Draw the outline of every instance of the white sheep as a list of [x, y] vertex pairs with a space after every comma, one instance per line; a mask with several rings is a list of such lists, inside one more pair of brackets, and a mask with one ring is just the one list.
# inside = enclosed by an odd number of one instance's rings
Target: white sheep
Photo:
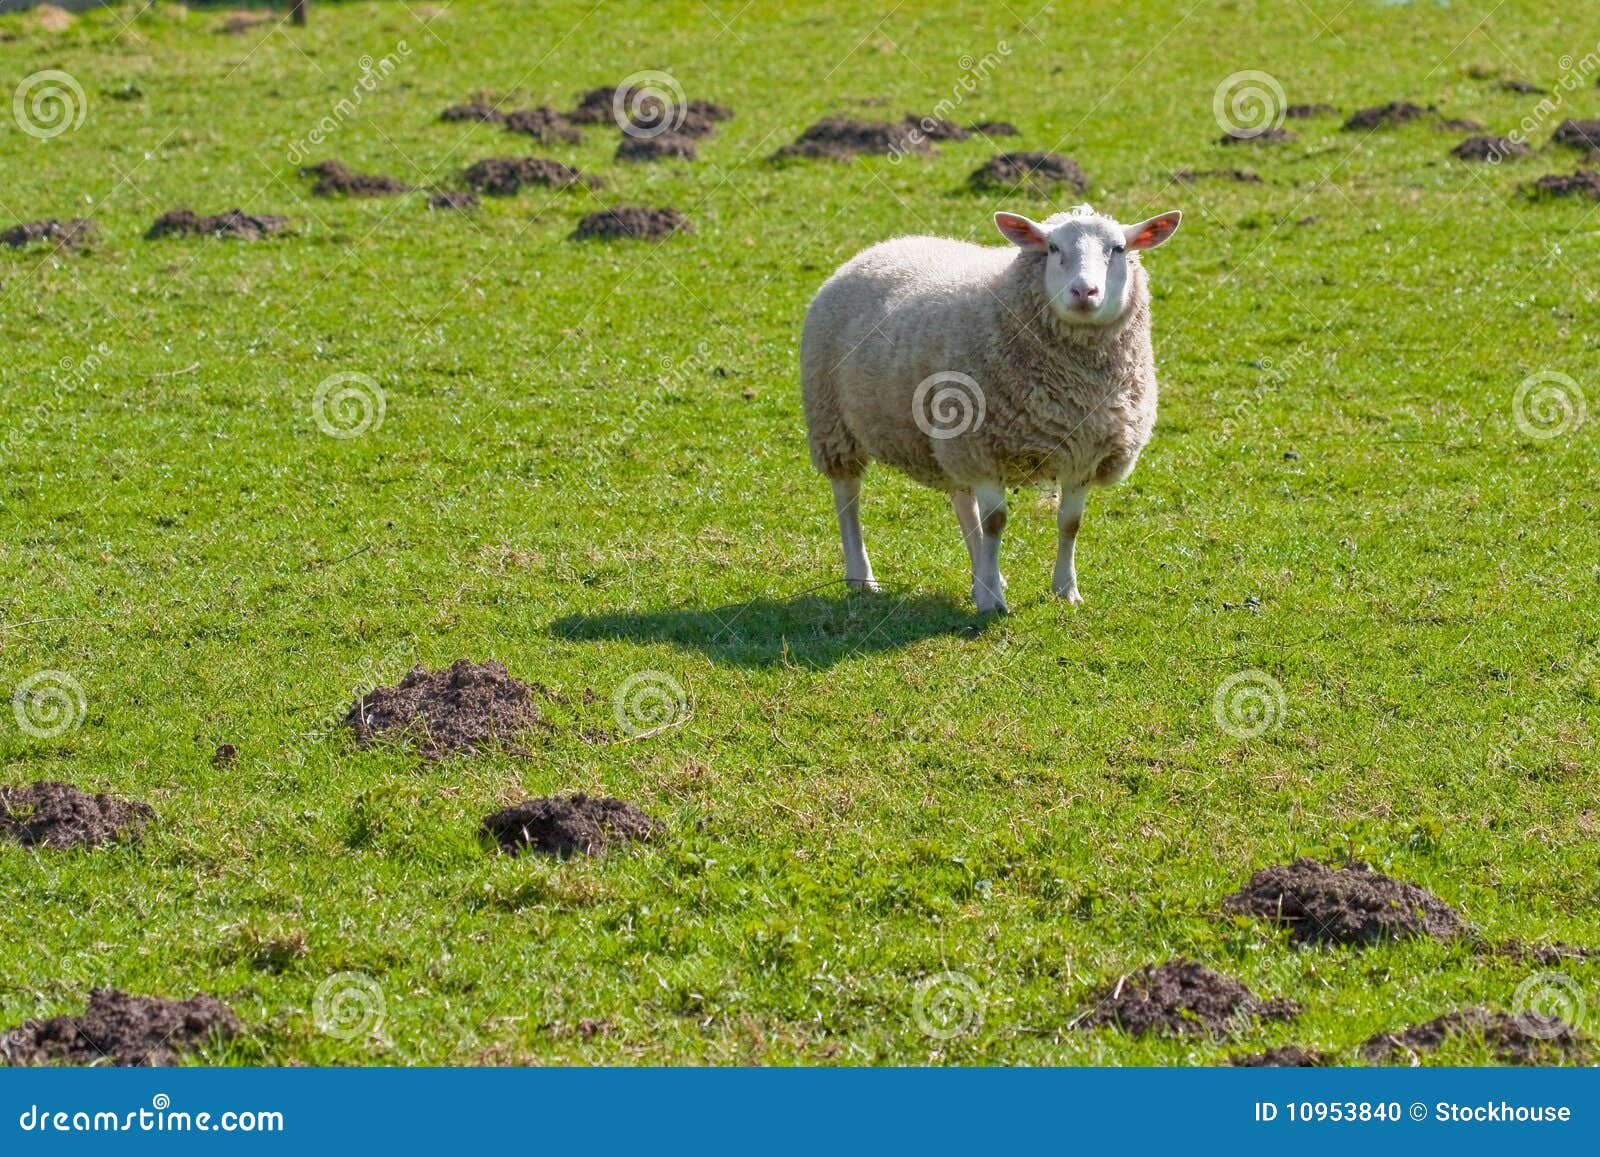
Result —
[[989, 247], [936, 237], [904, 237], [869, 247], [841, 267], [819, 290], [807, 313], [799, 355], [812, 464], [832, 482], [849, 586], [877, 589], [861, 534], [858, 504], [862, 477], [869, 461], [881, 461], [950, 496], [972, 563], [974, 599], [980, 611], [1006, 611], [998, 559], [1009, 486], [1055, 481], [1060, 487], [1054, 594], [1079, 603], [1073, 548], [1090, 486], [1114, 484], [1130, 473], [1154, 426], [1157, 392], [1149, 329], [1149, 293], [1138, 253], [1163, 243], [1177, 228], [1182, 215], [1175, 210], [1126, 227], [1084, 205], [1037, 223], [1017, 214], [997, 212], [994, 223], [1016, 248]]

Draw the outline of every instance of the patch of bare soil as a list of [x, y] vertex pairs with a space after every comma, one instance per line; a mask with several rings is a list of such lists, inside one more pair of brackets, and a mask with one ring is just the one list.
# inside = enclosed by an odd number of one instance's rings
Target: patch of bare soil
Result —
[[312, 189], [314, 196], [381, 196], [402, 194], [411, 190], [411, 185], [387, 175], [358, 173], [336, 160], [328, 160], [300, 169], [301, 175], [318, 178]]
[[1326, 103], [1297, 103], [1288, 105], [1284, 110], [1284, 114], [1287, 119], [1310, 119], [1323, 116], [1331, 116], [1338, 115], [1340, 111], [1337, 107]]
[[656, 136], [643, 137], [625, 136], [615, 154], [616, 160], [626, 162], [645, 163], [668, 159], [696, 160], [698, 155], [695, 142], [688, 137], [673, 133], [663, 133]]
[[1259, 131], [1239, 132], [1227, 132], [1217, 142], [1224, 145], [1238, 145], [1242, 144], [1261, 145], [1291, 142], [1297, 139], [1297, 134], [1278, 126], [1270, 126]]
[[1452, 155], [1462, 160], [1496, 162], [1508, 158], [1528, 155], [1532, 150], [1526, 144], [1503, 137], [1480, 133], [1467, 138], [1451, 150]]
[[1238, 1067], [1321, 1067], [1329, 1063], [1326, 1057], [1317, 1050], [1300, 1045], [1287, 1045], [1266, 1050], [1262, 1053], [1237, 1055], [1228, 1058], [1229, 1064]]
[[394, 687], [379, 687], [361, 698], [349, 711], [344, 722], [353, 728], [358, 744], [366, 747], [388, 732], [415, 742], [424, 758], [439, 758], [456, 753], [471, 754], [492, 743], [503, 743], [542, 720], [534, 704], [534, 687], [511, 676], [503, 665], [492, 660], [479, 665], [462, 658], [446, 669], [431, 671], [419, 663]]
[[1499, 87], [1504, 90], [1521, 94], [1538, 94], [1546, 91], [1543, 87], [1527, 80], [1519, 78], [1508, 78], [1500, 81]]
[[504, 116], [504, 124], [508, 130], [527, 135], [545, 144], [562, 143], [579, 143], [582, 139], [581, 132], [566, 115], [548, 107], [539, 107], [513, 111]]
[[1368, 945], [1382, 941], [1421, 937], [1448, 940], [1467, 932], [1467, 924], [1451, 906], [1422, 888], [1378, 873], [1359, 862], [1335, 870], [1306, 857], [1292, 863], [1257, 870], [1243, 888], [1223, 899], [1223, 912], [1243, 914], [1283, 924], [1291, 928], [1291, 939], [1302, 944]]
[[83, 846], [104, 846], [120, 839], [134, 839], [154, 814], [152, 807], [141, 801], [125, 801], [102, 794], [85, 793], [72, 784], [46, 780], [13, 787], [0, 787], [0, 838], [26, 846], [60, 849]]
[[18, 224], [0, 231], [0, 242], [15, 249], [37, 242], [47, 242], [61, 248], [76, 248], [92, 242], [97, 237], [97, 227], [92, 220], [75, 218], [66, 220], [48, 219]]
[[600, 123], [614, 118], [615, 85], [588, 90], [580, 96], [578, 106], [567, 116], [570, 121], [581, 124], [591, 124]]
[[1600, 201], [1600, 170], [1585, 170], [1579, 169], [1569, 176], [1554, 174], [1544, 175], [1531, 184], [1530, 189], [1536, 193], [1557, 196], [1586, 196]]
[[992, 120], [977, 122], [967, 127], [970, 132], [992, 137], [1010, 137], [1020, 135], [1020, 130], [1013, 123], [1001, 121]]
[[548, 158], [536, 157], [497, 157], [477, 161], [465, 171], [464, 178], [467, 183], [482, 193], [499, 196], [513, 195], [526, 186], [565, 187], [581, 185], [596, 189], [601, 183], [598, 178], [586, 175], [573, 168]]
[[1147, 966], [1139, 972], [1124, 976], [1096, 995], [1091, 1011], [1075, 1023], [1081, 1027], [1115, 1026], [1137, 1037], [1153, 1032], [1165, 1035], [1221, 1035], [1242, 1027], [1252, 1019], [1287, 1020], [1298, 1014], [1298, 1005], [1283, 999], [1264, 1000], [1254, 995], [1243, 983], [1193, 962], [1175, 959], [1156, 967]]
[[1381, 105], [1360, 109], [1345, 121], [1342, 127], [1347, 131], [1370, 130], [1395, 126], [1420, 120], [1434, 110], [1407, 101], [1391, 101]]
[[636, 114], [629, 120], [630, 135], [673, 135], [684, 138], [697, 139], [708, 137], [716, 131], [717, 122], [684, 106], [676, 108], [660, 105]]
[[1047, 192], [1052, 186], [1067, 185], [1079, 192], [1087, 191], [1089, 179], [1075, 160], [1064, 155], [1038, 151], [1018, 151], [1000, 154], [986, 162], [969, 175], [969, 183], [973, 188], [987, 190], [1011, 190], [1020, 188]]
[[30, 1066], [56, 1064], [82, 1065], [169, 1066], [211, 1041], [232, 1037], [243, 1030], [233, 1011], [211, 996], [201, 994], [184, 1001], [130, 995], [113, 989], [92, 990], [86, 1012], [81, 1015], [63, 1015], [40, 1021], [28, 1021], [0, 1036], [0, 1052], [9, 1064]]
[[886, 155], [891, 153], [928, 152], [930, 147], [924, 135], [914, 132], [912, 125], [902, 122], [865, 122], [834, 115], [810, 125], [795, 142], [780, 149], [775, 156], [814, 158], [844, 161], [858, 155]]
[[578, 239], [661, 239], [680, 232], [693, 232], [691, 224], [680, 211], [668, 207], [620, 206], [587, 214], [579, 223], [574, 235]]
[[1435, 1051], [1452, 1037], [1482, 1038], [1498, 1059], [1507, 1064], [1531, 1065], [1585, 1057], [1589, 1051], [1589, 1042], [1569, 1025], [1531, 1013], [1512, 1015], [1477, 1007], [1456, 1011], [1399, 1031], [1377, 1033], [1362, 1045], [1362, 1056], [1373, 1063], [1405, 1061], [1423, 1053]]
[[1174, 171], [1171, 176], [1172, 181], [1180, 183], [1192, 183], [1201, 179], [1221, 179], [1250, 184], [1262, 184], [1263, 180], [1260, 175], [1253, 172], [1240, 169], [1215, 168], [1199, 170], [1185, 167]]
[[474, 101], [448, 107], [441, 113], [440, 120], [447, 122], [503, 123], [507, 120], [507, 114], [494, 106], [483, 102]]
[[533, 799], [484, 817], [483, 833], [495, 841], [502, 852], [513, 855], [525, 849], [566, 858], [574, 854], [598, 855], [612, 842], [647, 841], [662, 833], [664, 826], [630, 803], [614, 798], [595, 798], [580, 793], [568, 796]]
[[186, 208], [178, 208], [165, 213], [155, 221], [146, 235], [147, 239], [158, 239], [167, 237], [209, 236], [255, 240], [283, 229], [288, 223], [287, 217], [266, 215], [256, 216], [248, 215], [237, 208], [217, 215], [204, 216]]
[[700, 117], [713, 122], [720, 122], [733, 119], [735, 115], [734, 111], [729, 107], [710, 100], [696, 98], [688, 101], [686, 106], [690, 114]]
[[1600, 119], [1582, 119], [1570, 118], [1561, 122], [1552, 135], [1552, 142], [1571, 147], [1600, 152]]
[[914, 114], [909, 114], [904, 118], [906, 123], [929, 139], [936, 141], [960, 141], [968, 139], [970, 135], [969, 130], [947, 119], [934, 116], [919, 117]]
[[480, 203], [478, 196], [472, 192], [456, 190], [441, 190], [429, 196], [429, 208], [435, 210], [446, 210], [467, 211], [478, 208]]

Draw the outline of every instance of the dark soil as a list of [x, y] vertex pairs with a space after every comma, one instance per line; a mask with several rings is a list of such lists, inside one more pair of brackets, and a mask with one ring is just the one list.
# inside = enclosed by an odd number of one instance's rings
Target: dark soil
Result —
[[734, 111], [728, 107], [709, 100], [701, 99], [692, 99], [687, 102], [686, 108], [690, 114], [714, 122], [720, 122], [733, 119]]
[[947, 119], [932, 116], [919, 117], [914, 114], [908, 114], [904, 122], [929, 139], [937, 141], [959, 141], [968, 139], [970, 131]]
[[1297, 1045], [1288, 1045], [1269, 1049], [1261, 1053], [1236, 1055], [1229, 1058], [1229, 1064], [1238, 1067], [1321, 1067], [1329, 1063], [1326, 1057], [1317, 1050]]
[[46, 241], [63, 248], [73, 248], [92, 242], [97, 234], [97, 227], [93, 221], [85, 219], [47, 219], [15, 225], [0, 231], [0, 242], [16, 249], [35, 242]]
[[1293, 941], [1306, 944], [1368, 945], [1382, 941], [1421, 937], [1447, 941], [1468, 931], [1465, 922], [1448, 904], [1420, 887], [1374, 872], [1366, 864], [1352, 863], [1340, 869], [1330, 868], [1305, 857], [1290, 864], [1258, 869], [1241, 890], [1223, 898], [1223, 911], [1247, 915], [1289, 925]]
[[446, 190], [436, 192], [431, 195], [428, 202], [430, 209], [466, 211], [478, 208], [480, 203], [477, 195], [467, 191]]
[[165, 213], [155, 221], [146, 235], [147, 239], [170, 237], [210, 236], [255, 240], [284, 228], [289, 220], [282, 216], [250, 216], [237, 209], [210, 216], [202, 216], [187, 208], [178, 208]]
[[1362, 1045], [1362, 1054], [1369, 1062], [1402, 1061], [1417, 1053], [1435, 1051], [1453, 1036], [1481, 1037], [1502, 1063], [1524, 1065], [1555, 1061], [1567, 1057], [1586, 1054], [1588, 1041], [1568, 1025], [1478, 1008], [1469, 1008], [1447, 1014], [1397, 1032], [1377, 1033]]
[[652, 162], [665, 159], [696, 160], [698, 155], [694, 141], [688, 137], [673, 133], [664, 133], [653, 137], [641, 137], [625, 136], [615, 155], [618, 161], [631, 162]]
[[1577, 148], [1600, 151], [1600, 119], [1566, 119], [1558, 126], [1551, 137], [1554, 143]]
[[548, 107], [539, 107], [512, 111], [503, 118], [507, 130], [529, 135], [542, 143], [579, 143], [582, 139], [581, 132], [566, 115]]
[[621, 206], [588, 214], [579, 223], [574, 236], [578, 239], [659, 239], [681, 232], [694, 232], [686, 216], [677, 210], [665, 207]]
[[552, 797], [530, 800], [484, 817], [482, 831], [496, 842], [502, 852], [513, 855], [524, 848], [565, 858], [577, 853], [599, 855], [611, 842], [653, 839], [665, 827], [633, 805], [614, 798], [593, 798], [580, 793], [564, 797]]
[[1242, 983], [1193, 962], [1175, 959], [1157, 967], [1148, 967], [1124, 977], [1095, 996], [1093, 1010], [1076, 1024], [1083, 1027], [1116, 1026], [1137, 1037], [1152, 1032], [1168, 1035], [1221, 1035], [1254, 1018], [1282, 1020], [1296, 1016], [1299, 1007], [1287, 1000], [1260, 1000]]
[[781, 148], [776, 156], [816, 158], [843, 161], [857, 155], [888, 154], [892, 151], [905, 152], [927, 152], [930, 148], [925, 134], [914, 133], [912, 125], [904, 122], [865, 122], [837, 116], [823, 119], [809, 126], [794, 143]]
[[216, 748], [212, 759], [214, 765], [220, 767], [232, 766], [237, 762], [238, 754], [236, 746], [230, 743], [223, 743]]
[[312, 190], [313, 194], [321, 196], [374, 196], [395, 195], [411, 191], [411, 186], [395, 178], [383, 175], [354, 172], [338, 160], [328, 160], [300, 169], [301, 175], [318, 177]]
[[1587, 196], [1600, 201], [1600, 170], [1575, 170], [1571, 176], [1552, 174], [1544, 176], [1533, 182], [1531, 189], [1539, 193], [1561, 196]]
[[1421, 119], [1433, 110], [1405, 101], [1392, 101], [1382, 105], [1360, 109], [1344, 122], [1343, 129], [1350, 131], [1378, 129], [1408, 123]]
[[1217, 142], [1226, 145], [1251, 144], [1266, 144], [1285, 143], [1298, 139], [1297, 134], [1276, 125], [1250, 135], [1230, 133], [1225, 133]]
[[504, 123], [508, 115], [492, 105], [480, 102], [470, 102], [464, 104], [452, 106], [444, 110], [440, 117], [441, 121], [452, 122]]
[[1324, 116], [1338, 115], [1340, 111], [1336, 106], [1324, 103], [1301, 103], [1288, 105], [1283, 112], [1287, 119], [1309, 119]]
[[546, 157], [496, 157], [478, 161], [465, 171], [464, 178], [469, 185], [483, 193], [500, 196], [513, 195], [525, 186], [565, 187], [582, 184], [592, 188], [600, 187], [600, 180]]
[[613, 119], [613, 105], [616, 92], [616, 86], [609, 86], [590, 90], [581, 95], [576, 109], [571, 113], [567, 114], [570, 121], [581, 124], [594, 124]]
[[1001, 121], [981, 121], [968, 126], [970, 132], [993, 137], [1003, 137], [1020, 136], [1020, 131], [1013, 123]]
[[629, 125], [641, 133], [657, 132], [661, 135], [673, 135], [694, 139], [708, 137], [716, 131], [716, 121], [686, 107], [670, 110], [663, 108], [632, 118]]
[[1198, 179], [1212, 178], [1225, 179], [1240, 183], [1263, 184], [1263, 179], [1256, 173], [1240, 169], [1230, 169], [1218, 168], [1199, 170], [1184, 168], [1172, 172], [1172, 180], [1181, 183], [1192, 183]]
[[1459, 159], [1475, 161], [1497, 161], [1504, 158], [1528, 155], [1532, 151], [1526, 144], [1494, 135], [1474, 135], [1463, 141], [1451, 150], [1451, 154]]
[[1477, 133], [1482, 133], [1486, 131], [1487, 126], [1481, 122], [1471, 118], [1446, 118], [1439, 121], [1437, 127], [1442, 131]]
[[462, 658], [446, 669], [430, 671], [419, 663], [394, 687], [379, 687], [358, 700], [343, 720], [354, 729], [358, 744], [366, 746], [388, 732], [414, 740], [424, 758], [439, 758], [452, 753], [470, 754], [491, 743], [501, 743], [542, 720], [533, 702], [535, 687], [511, 677], [503, 665], [492, 660], [479, 665]]
[[1031, 151], [1020, 151], [1001, 154], [991, 159], [969, 175], [969, 184], [976, 189], [1013, 189], [1024, 186], [1038, 188], [1062, 184], [1069, 185], [1079, 192], [1087, 190], [1090, 182], [1080, 166], [1071, 158], [1060, 154]]
[[143, 801], [124, 801], [101, 794], [87, 794], [71, 784], [55, 781], [40, 781], [15, 787], [0, 787], [0, 837], [23, 845], [56, 849], [105, 845], [122, 838], [135, 838], [155, 811]]
[[129, 995], [113, 989], [92, 989], [87, 1010], [82, 1016], [63, 1015], [40, 1021], [28, 1021], [0, 1037], [0, 1056], [13, 1065], [74, 1064], [78, 1065], [169, 1066], [211, 1040], [232, 1037], [243, 1030], [236, 1016], [217, 999], [203, 994], [184, 1001]]
[[1567, 962], [1585, 962], [1600, 959], [1600, 950], [1560, 944], [1527, 943], [1513, 940], [1492, 944], [1483, 944], [1480, 950], [1492, 955], [1502, 956], [1519, 962], [1544, 967], [1555, 967]]
[[1524, 94], [1540, 94], [1546, 91], [1543, 87], [1532, 82], [1519, 78], [1503, 79], [1500, 83], [1500, 88], [1507, 91]]

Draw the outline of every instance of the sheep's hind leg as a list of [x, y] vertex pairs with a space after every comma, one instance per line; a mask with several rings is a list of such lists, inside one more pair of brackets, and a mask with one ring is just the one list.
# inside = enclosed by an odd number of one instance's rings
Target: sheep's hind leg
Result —
[[860, 475], [831, 479], [844, 556], [847, 587], [876, 591], [878, 587], [865, 549], [859, 514], [859, 499], [861, 480]]
[[1086, 504], [1087, 490], [1071, 488], [1063, 484], [1057, 513], [1058, 533], [1058, 552], [1053, 574], [1053, 590], [1056, 595], [1073, 604], [1082, 603], [1082, 598], [1078, 591], [1074, 564], [1075, 541]]
[[973, 563], [973, 597], [979, 612], [1004, 612], [1008, 610], [1003, 596], [1004, 584], [999, 571], [999, 553], [1002, 535], [1007, 519], [1005, 490], [999, 483], [985, 483], [973, 487], [981, 536]]

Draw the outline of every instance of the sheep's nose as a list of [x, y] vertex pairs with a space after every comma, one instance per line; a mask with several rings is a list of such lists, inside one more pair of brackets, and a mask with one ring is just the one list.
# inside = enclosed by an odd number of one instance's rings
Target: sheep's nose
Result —
[[1088, 285], [1073, 285], [1070, 290], [1073, 301], [1092, 302], [1100, 296], [1101, 291], [1098, 286]]

